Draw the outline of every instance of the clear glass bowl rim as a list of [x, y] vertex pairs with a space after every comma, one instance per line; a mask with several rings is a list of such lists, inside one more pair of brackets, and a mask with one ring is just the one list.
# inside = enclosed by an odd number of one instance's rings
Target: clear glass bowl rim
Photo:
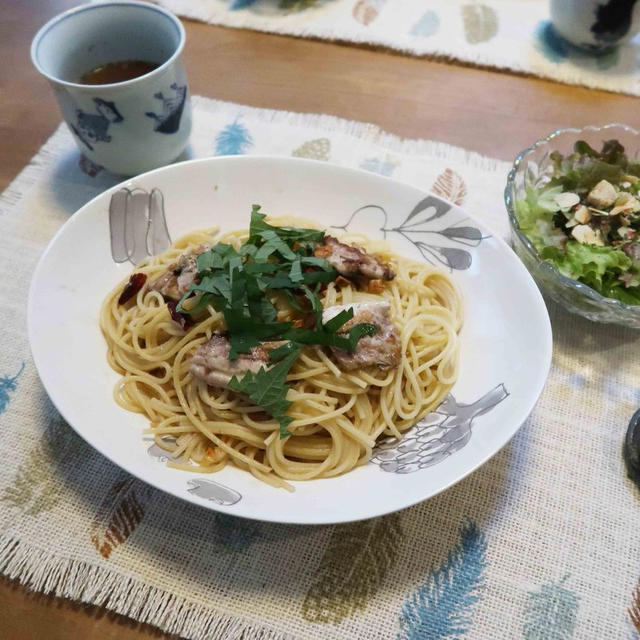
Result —
[[509, 218], [512, 233], [516, 234], [525, 248], [535, 261], [537, 268], [546, 271], [563, 286], [570, 289], [592, 300], [594, 304], [601, 308], [607, 306], [623, 315], [631, 314], [640, 316], [640, 305], [631, 305], [613, 298], [608, 298], [586, 285], [563, 275], [551, 264], [541, 259], [537, 251], [529, 239], [520, 229], [515, 213], [516, 189], [515, 180], [519, 170], [526, 167], [528, 156], [540, 148], [550, 144], [555, 138], [568, 133], [575, 134], [578, 141], [582, 132], [603, 132], [613, 129], [622, 129], [627, 133], [638, 137], [640, 143], [640, 132], [628, 125], [621, 123], [611, 123], [600, 126], [592, 125], [579, 128], [558, 128], [545, 137], [539, 139], [518, 154], [508, 175], [504, 194], [504, 198]]

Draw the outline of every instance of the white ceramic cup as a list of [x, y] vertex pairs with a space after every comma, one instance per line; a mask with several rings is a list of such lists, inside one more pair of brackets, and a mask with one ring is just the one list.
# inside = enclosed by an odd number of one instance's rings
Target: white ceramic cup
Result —
[[550, 7], [551, 20], [556, 31], [568, 41], [579, 47], [596, 53], [607, 50], [634, 37], [640, 28], [640, 4], [632, 0], [619, 0], [607, 2], [603, 0], [550, 0]]
[[[184, 27], [174, 15], [156, 6], [142, 2], [131, 1], [83, 5], [58, 15], [42, 27], [32, 42], [31, 53], [33, 64], [51, 83], [64, 118], [82, 152], [93, 162], [116, 174], [133, 175], [170, 163], [180, 155], [187, 145], [191, 129], [191, 114], [186, 76], [181, 57], [185, 41]], [[97, 85], [80, 84], [80, 78], [84, 74], [108, 62], [139, 60], [160, 65], [147, 74], [120, 83]]]

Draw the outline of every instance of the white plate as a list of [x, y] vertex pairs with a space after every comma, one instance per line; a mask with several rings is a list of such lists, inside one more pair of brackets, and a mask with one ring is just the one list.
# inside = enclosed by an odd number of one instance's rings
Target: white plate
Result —
[[[463, 290], [466, 314], [461, 336], [461, 374], [445, 404], [404, 437], [402, 448], [379, 451], [375, 461], [337, 478], [295, 483], [295, 494], [273, 488], [230, 466], [212, 476], [165, 468], [141, 433], [148, 423], [144, 417], [125, 411], [114, 402], [112, 394], [118, 375], [107, 365], [105, 343], [98, 325], [99, 308], [107, 292], [133, 270], [129, 262], [115, 264], [110, 247], [109, 206], [112, 188], [82, 207], [56, 234], [38, 264], [30, 287], [28, 315], [29, 335], [34, 359], [44, 386], [60, 413], [87, 442], [122, 468], [159, 489], [208, 508], [250, 518], [289, 523], [335, 523], [371, 517], [397, 510], [434, 496], [478, 468], [508, 442], [529, 415], [543, 387], [551, 361], [551, 328], [546, 308], [533, 280], [508, 246], [462, 209], [417, 189], [376, 175], [308, 160], [258, 157], [221, 157], [182, 163], [147, 173], [120, 186], [162, 190], [168, 228], [172, 240], [191, 230], [218, 225], [224, 230], [247, 228], [251, 204], [260, 203], [266, 213], [294, 215], [376, 236], [385, 235], [397, 252], [446, 265]], [[419, 203], [423, 210], [404, 224]]]

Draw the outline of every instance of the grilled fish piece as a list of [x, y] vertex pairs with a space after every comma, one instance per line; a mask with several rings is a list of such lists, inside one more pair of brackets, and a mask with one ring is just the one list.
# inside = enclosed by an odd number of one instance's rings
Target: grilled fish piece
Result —
[[213, 334], [210, 340], [198, 348], [192, 358], [190, 366], [190, 372], [194, 377], [204, 381], [209, 386], [220, 388], [227, 388], [230, 381], [233, 376], [240, 378], [248, 371], [257, 373], [261, 367], [269, 368], [269, 355], [270, 351], [283, 344], [283, 341], [265, 342], [258, 346], [252, 348], [250, 352], [245, 354], [240, 354], [236, 360], [229, 360], [231, 346], [227, 337], [222, 334]]
[[396, 275], [387, 264], [358, 247], [346, 244], [339, 241], [334, 237], [326, 235], [323, 243], [315, 248], [314, 255], [326, 259], [343, 277], [352, 278], [358, 276], [370, 279], [392, 280]]
[[197, 257], [209, 249], [208, 245], [200, 245], [193, 250], [180, 256], [177, 263], [169, 265], [168, 270], [152, 281], [149, 285], [149, 289], [160, 292], [166, 298], [178, 301], [188, 291], [190, 286], [196, 281], [198, 271], [197, 266]]
[[338, 348], [331, 347], [332, 354], [339, 366], [344, 370], [349, 371], [371, 366], [377, 366], [382, 369], [386, 369], [398, 366], [401, 360], [401, 344], [399, 335], [389, 316], [390, 304], [384, 300], [380, 302], [354, 303], [343, 305], [337, 305], [326, 308], [323, 312], [322, 319], [324, 324], [344, 310], [353, 309], [354, 317], [339, 329], [338, 335], [342, 334], [346, 335], [353, 326], [362, 323], [372, 323], [379, 329], [376, 333], [370, 336], [365, 336], [360, 339], [353, 354]]

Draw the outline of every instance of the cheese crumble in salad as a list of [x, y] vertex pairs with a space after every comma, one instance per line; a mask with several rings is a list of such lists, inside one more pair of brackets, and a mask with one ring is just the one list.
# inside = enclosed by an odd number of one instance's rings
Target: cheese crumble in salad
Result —
[[614, 298], [629, 304], [640, 304], [640, 161], [628, 159], [623, 146], [616, 139], [604, 142], [599, 152], [583, 141], [575, 142], [573, 154], [564, 156], [558, 152], [551, 153], [552, 170], [550, 177], [542, 186], [526, 188], [526, 197], [516, 203], [516, 215], [521, 230], [530, 240], [542, 258], [553, 265], [564, 275], [588, 285], [604, 296]]

